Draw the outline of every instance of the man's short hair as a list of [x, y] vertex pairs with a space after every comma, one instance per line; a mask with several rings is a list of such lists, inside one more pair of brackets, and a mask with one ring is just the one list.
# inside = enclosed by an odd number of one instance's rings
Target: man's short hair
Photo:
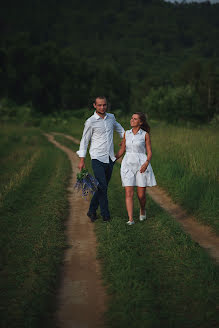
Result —
[[105, 99], [107, 103], [107, 100], [105, 96], [98, 96], [96, 97], [95, 98], [94, 102], [96, 105], [96, 99]]

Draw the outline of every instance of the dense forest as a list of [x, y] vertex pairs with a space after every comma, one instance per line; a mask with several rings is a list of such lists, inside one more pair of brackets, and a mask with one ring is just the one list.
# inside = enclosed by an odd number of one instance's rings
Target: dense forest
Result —
[[81, 1], [77, 0], [8, 0], [1, 9], [0, 14], [0, 99], [9, 99], [17, 104], [27, 104], [39, 112], [47, 114], [55, 111], [72, 110], [88, 106], [94, 95], [105, 94], [110, 100], [113, 107], [124, 112], [140, 109], [149, 113], [151, 117], [172, 121], [187, 120], [208, 122], [217, 115], [219, 106], [219, 5], [208, 2], [196, 3], [169, 3], [162, 0], [85, 0]]

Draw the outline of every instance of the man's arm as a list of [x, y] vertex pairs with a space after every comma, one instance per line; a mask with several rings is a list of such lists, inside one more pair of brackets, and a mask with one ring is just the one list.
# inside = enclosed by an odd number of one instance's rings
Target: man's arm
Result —
[[125, 130], [123, 128], [116, 120], [115, 118], [114, 123], [114, 130], [119, 134], [121, 138], [123, 138]]
[[79, 169], [82, 170], [82, 168], [85, 168], [85, 159], [89, 142], [91, 138], [92, 133], [92, 129], [90, 124], [91, 123], [87, 121], [85, 122], [85, 126], [84, 128], [79, 150], [76, 152], [80, 159], [78, 166]]

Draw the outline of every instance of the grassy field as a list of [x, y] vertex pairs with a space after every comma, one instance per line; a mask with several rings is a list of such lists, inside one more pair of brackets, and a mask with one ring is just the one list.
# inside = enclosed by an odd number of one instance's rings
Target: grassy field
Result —
[[15, 126], [1, 126], [0, 133], [1, 172], [0, 177], [1, 181], [0, 210], [0, 229], [1, 233], [0, 242], [1, 253], [0, 262], [0, 284], [1, 288], [0, 299], [0, 328], [25, 327], [54, 327], [53, 316], [55, 301], [55, 296], [60, 264], [62, 260], [63, 250], [66, 246], [64, 234], [64, 223], [68, 210], [66, 191], [67, 179], [70, 173], [70, 164], [64, 154], [48, 142], [38, 129]]
[[53, 117], [55, 116], [42, 117], [41, 121], [40, 121], [39, 125], [42, 130], [46, 132], [60, 132], [72, 135], [80, 140], [83, 129], [85, 120], [94, 113], [93, 112], [93, 111], [87, 109], [83, 109], [81, 110], [75, 110], [74, 112], [74, 116], [73, 116], [71, 111], [68, 115], [66, 113], [63, 117], [61, 114], [57, 114], [57, 116]]
[[205, 224], [210, 225], [213, 229], [219, 233], [219, 176], [218, 170], [219, 166], [219, 130], [207, 127], [193, 129], [170, 126], [157, 126], [152, 131], [153, 153], [153, 165], [159, 185], [163, 187], [168, 191], [172, 198], [183, 205], [188, 211], [196, 216], [198, 220]]
[[[153, 155], [151, 163], [159, 186], [163, 187], [170, 195], [172, 199], [179, 203], [190, 213], [195, 215], [200, 222], [210, 226], [219, 234], [219, 175], [218, 171], [219, 165], [219, 130], [212, 127], [207, 127], [191, 128], [168, 125], [163, 123], [151, 123], [151, 131], [152, 149]], [[130, 129], [129, 122], [129, 118], [120, 120], [125, 129]], [[115, 137], [115, 148], [118, 148], [119, 142], [119, 138]]]
[[[149, 219], [144, 223], [137, 222], [133, 227], [126, 226], [127, 217], [125, 208], [124, 193], [120, 183], [119, 166], [115, 166], [109, 190], [109, 199], [113, 220], [107, 227], [99, 220], [96, 224], [96, 231], [98, 238], [98, 247], [99, 257], [103, 264], [103, 274], [111, 299], [106, 318], [109, 327], [116, 327], [120, 328], [131, 327], [136, 328], [148, 327], [205, 328], [216, 327], [219, 323], [218, 304], [219, 300], [218, 295], [219, 273], [218, 267], [215, 263], [198, 244], [192, 241], [182, 230], [178, 223], [157, 206], [149, 197], [147, 201], [147, 211]], [[136, 198], [134, 216], [138, 218], [139, 208]]]
[[[200, 222], [210, 226], [219, 234], [219, 208], [218, 204], [219, 196], [219, 175], [218, 171], [219, 163], [219, 130], [215, 127], [206, 126], [200, 127], [183, 127], [170, 125], [159, 122], [149, 122], [151, 126], [151, 135], [153, 155], [152, 164], [158, 184], [166, 190], [174, 200], [186, 208], [188, 212], [195, 215]], [[57, 121], [45, 118], [42, 122], [41, 127], [50, 131], [56, 131], [68, 133], [80, 139], [82, 134], [85, 119], [91, 115], [93, 111], [84, 109], [85, 110], [75, 112], [75, 117], [71, 117], [67, 120], [57, 118]], [[129, 121], [131, 116], [117, 119], [122, 124], [125, 129], [130, 129]], [[115, 151], [119, 146], [120, 140], [115, 133]]]
[[[102, 263], [103, 276], [110, 298], [109, 308], [105, 316], [107, 327], [156, 328], [160, 327], [193, 328], [210, 328], [215, 327], [219, 324], [218, 305], [219, 300], [218, 295], [219, 273], [218, 267], [205, 251], [187, 235], [183, 232], [179, 224], [162, 210], [149, 198], [147, 202], [147, 211], [149, 219], [144, 223], [137, 222], [134, 226], [130, 227], [125, 224], [127, 220], [124, 192], [120, 182], [119, 165], [115, 165], [109, 191], [109, 199], [112, 217], [112, 221], [106, 225], [100, 219], [95, 223], [95, 227], [98, 240], [98, 257]], [[58, 136], [57, 140], [73, 148], [78, 146], [71, 146], [70, 141]], [[138, 218], [139, 210], [137, 198], [135, 198], [135, 207], [134, 216]], [[87, 159], [87, 166], [91, 172], [89, 159]]]
[[[106, 314], [107, 327], [155, 328], [159, 327], [176, 328], [213, 328], [219, 325], [218, 305], [219, 301], [218, 293], [219, 277], [218, 267], [205, 251], [195, 243], [181, 230], [180, 226], [148, 197], [147, 203], [148, 221], [131, 226], [126, 226], [127, 217], [124, 198], [124, 191], [120, 183], [119, 166], [115, 164], [109, 190], [109, 200], [113, 220], [108, 224], [104, 224], [99, 219], [95, 224], [98, 241], [98, 256], [102, 263], [103, 276], [110, 299], [109, 307]], [[54, 327], [53, 314], [55, 307], [55, 297], [59, 270], [65, 245], [64, 224], [67, 213], [66, 185], [70, 172], [70, 165], [64, 153], [49, 144], [39, 129], [5, 125], [0, 128], [1, 177], [0, 190], [1, 267], [0, 274], [0, 328], [34, 327]], [[183, 204], [187, 210], [197, 214], [198, 219], [217, 229], [216, 212], [217, 182], [216, 163], [216, 142], [217, 132], [210, 129], [190, 129], [152, 125], [153, 168], [159, 185], [166, 188], [172, 197]], [[42, 121], [41, 130], [65, 132], [80, 139], [86, 114], [81, 118], [70, 118], [72, 120]], [[76, 145], [61, 136], [55, 136], [56, 140], [74, 150], [79, 149]], [[136, 197], [134, 216], [138, 217], [139, 209]], [[195, 191], [198, 200], [189, 201]], [[205, 154], [212, 165], [206, 166]], [[203, 202], [203, 189], [208, 202]], [[128, 120], [124, 120], [123, 126], [128, 128]], [[89, 158], [86, 164], [91, 172]], [[118, 149], [119, 139], [115, 141]]]
[[[210, 226], [219, 234], [219, 208], [218, 204], [219, 196], [219, 175], [218, 171], [219, 163], [219, 142], [219, 130], [215, 127], [206, 126], [193, 128], [169, 125], [159, 122], [151, 122], [151, 135], [153, 155], [152, 164], [154, 170], [158, 185], [164, 188], [176, 202], [180, 203], [190, 213], [196, 216], [199, 221]], [[76, 117], [72, 117], [68, 121], [62, 120], [57, 124], [50, 120], [43, 121], [42, 127], [46, 128], [50, 131], [58, 131], [68, 133], [80, 139], [82, 134], [85, 119], [93, 113], [89, 110], [85, 110], [76, 112]], [[130, 128], [129, 121], [130, 117], [118, 119], [126, 130]], [[115, 151], [119, 146], [120, 140], [115, 133]]]

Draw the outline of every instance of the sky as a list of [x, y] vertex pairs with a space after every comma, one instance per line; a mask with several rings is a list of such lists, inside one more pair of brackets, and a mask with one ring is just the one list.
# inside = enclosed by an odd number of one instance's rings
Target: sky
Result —
[[[206, 0], [186, 0], [186, 2], [206, 2]], [[181, 2], [184, 0], [166, 0], [164, 1], [175, 2]], [[209, 0], [209, 2], [214, 3], [219, 3], [219, 0]]]

